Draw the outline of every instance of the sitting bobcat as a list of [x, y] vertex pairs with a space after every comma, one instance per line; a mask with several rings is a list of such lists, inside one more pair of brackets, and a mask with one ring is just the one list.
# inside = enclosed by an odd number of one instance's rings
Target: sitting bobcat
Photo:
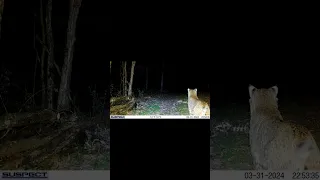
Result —
[[283, 121], [283, 119], [278, 108], [277, 97], [278, 91], [278, 87], [274, 86], [268, 89], [258, 89], [251, 85], [249, 87], [251, 119], [250, 120], [250, 128], [249, 135], [252, 158], [253, 156], [254, 168], [257, 170], [303, 170], [306, 168], [309, 170], [320, 170], [320, 151], [312, 135], [307, 128], [293, 123]]
[[192, 115], [204, 116], [205, 115], [210, 115], [210, 109], [209, 105], [205, 102], [202, 101], [198, 99], [197, 93], [197, 89], [188, 89], [188, 104], [189, 114]]

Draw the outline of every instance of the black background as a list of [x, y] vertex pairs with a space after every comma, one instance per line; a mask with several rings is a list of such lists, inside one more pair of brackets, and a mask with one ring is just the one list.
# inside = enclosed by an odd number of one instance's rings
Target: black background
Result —
[[[72, 82], [80, 82], [72, 84], [73, 90], [85, 91], [92, 82], [99, 84], [101, 89], [107, 88], [109, 72], [108, 61], [123, 60], [140, 60], [153, 61], [157, 58], [163, 58], [183, 64], [192, 63], [193, 68], [189, 70], [190, 74], [203, 71], [203, 76], [210, 80], [211, 96], [211, 107], [217, 107], [232, 103], [248, 103], [248, 84], [264, 87], [279, 85], [279, 98], [292, 99], [312, 99], [314, 104], [318, 102], [319, 82], [319, 72], [317, 62], [319, 58], [318, 48], [319, 34], [310, 17], [304, 18], [300, 15], [282, 18], [275, 17], [267, 13], [257, 17], [256, 13], [244, 15], [240, 13], [218, 12], [214, 15], [202, 8], [197, 9], [194, 4], [190, 5], [192, 10], [180, 6], [166, 11], [155, 11], [155, 7], [146, 9], [143, 12], [135, 9], [135, 13], [123, 10], [118, 12], [124, 6], [111, 6], [92, 3], [93, 8], [85, 13], [80, 9], [80, 16], [86, 16], [78, 27], [89, 27], [78, 31]], [[137, 178], [152, 172], [154, 176], [163, 175], [167, 178], [171, 178], [170, 174], [176, 175], [181, 179], [188, 177], [209, 176], [209, 120], [111, 120], [111, 178], [126, 176]], [[33, 14], [28, 10], [29, 1], [22, 1], [26, 4], [18, 3], [14, 5], [13, 1], [6, 1], [5, 13], [12, 18], [4, 18], [1, 45], [1, 59], [12, 67], [17, 75], [15, 79], [20, 79], [22, 84], [32, 77], [35, 56], [32, 46]], [[63, 52], [64, 34], [68, 9], [60, 9], [57, 22], [65, 21], [56, 30], [62, 33], [57, 44], [59, 51]], [[89, 10], [89, 1], [82, 0]], [[134, 170], [137, 174], [128, 174]], [[21, 17], [19, 21], [13, 19]], [[11, 6], [20, 8], [8, 8]], [[207, 6], [203, 4], [199, 7]]]

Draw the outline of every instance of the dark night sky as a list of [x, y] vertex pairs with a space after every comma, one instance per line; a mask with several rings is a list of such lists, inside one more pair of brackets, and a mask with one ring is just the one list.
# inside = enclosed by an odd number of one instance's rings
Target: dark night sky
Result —
[[[192, 15], [182, 17], [180, 16], [148, 16], [144, 14], [140, 16], [129, 16], [121, 17], [117, 15], [111, 18], [112, 11], [109, 10], [110, 6], [97, 6], [94, 2], [83, 0], [78, 19], [76, 35], [75, 50], [73, 64], [71, 89], [74, 93], [78, 93], [84, 99], [89, 100], [88, 91], [88, 86], [97, 85], [98, 91], [102, 91], [108, 87], [109, 65], [109, 61], [124, 60], [138, 60], [158, 62], [158, 61], [164, 59], [175, 66], [167, 66], [178, 72], [175, 74], [167, 74], [171, 80], [170, 84], [181, 83], [181, 89], [185, 90], [187, 86], [184, 82], [189, 78], [194, 78], [193, 86], [197, 86], [208, 79], [210, 70], [208, 65], [199, 62], [207, 58], [205, 54], [206, 49], [202, 48], [194, 49], [194, 47], [200, 47], [204, 45], [192, 43], [204, 37], [196, 32], [193, 36], [194, 26], [199, 21]], [[14, 81], [24, 88], [25, 84], [31, 90], [33, 78], [34, 66], [36, 55], [33, 48], [34, 12], [39, 18], [39, 3], [34, 1], [33, 4], [25, 2], [11, 1], [5, 5], [3, 22], [2, 26], [3, 28], [1, 43], [2, 56], [5, 66], [13, 72], [12, 79]], [[66, 31], [68, 16], [68, 2], [61, 1], [53, 2], [53, 27], [55, 43], [55, 60], [61, 67], [63, 60], [63, 52], [65, 45]], [[40, 33], [40, 26], [38, 18], [36, 24], [36, 31]], [[171, 63], [178, 60], [182, 63]], [[169, 68], [167, 72], [173, 72]], [[173, 78], [178, 79], [173, 82]], [[189, 63], [190, 60], [194, 62]]]
[[[83, 0], [77, 22], [75, 50], [72, 73], [72, 80], [71, 87], [73, 92], [80, 93], [84, 98], [90, 98], [88, 95], [88, 87], [97, 84], [98, 90], [102, 91], [108, 87], [108, 76], [112, 34], [112, 18], [108, 13], [108, 9], [101, 6], [97, 6], [90, 1]], [[40, 37], [39, 6], [39, 1], [13, 1], [6, 2], [4, 10], [4, 15], [2, 23], [1, 52], [1, 61], [12, 73], [11, 79], [23, 89], [26, 84], [30, 92], [32, 88], [34, 67], [36, 56], [33, 46], [34, 30], [34, 13], [37, 15], [35, 24], [36, 30]], [[53, 34], [55, 42], [55, 61], [61, 66], [63, 62], [63, 51], [65, 46], [67, 25], [69, 9], [69, 1], [53, 1]], [[38, 48], [38, 53], [41, 54], [41, 49]], [[20, 90], [11, 92], [17, 93]], [[21, 89], [19, 94], [21, 95]]]
[[[174, 93], [186, 93], [188, 88], [197, 88], [201, 91], [208, 91], [207, 85], [210, 84], [210, 61], [206, 62], [202, 64], [192, 64], [193, 60], [187, 61], [180, 61], [182, 62], [175, 61], [171, 61], [165, 60], [164, 81], [164, 89], [170, 92]], [[149, 83], [148, 88], [150, 89], [159, 90], [161, 83], [161, 69], [162, 63], [161, 59], [157, 59], [151, 62], [141, 61], [137, 61], [135, 68], [134, 81], [134, 88], [138, 88], [143, 89], [145, 88], [146, 69], [145, 68], [147, 65], [149, 68]], [[114, 84], [118, 84], [119, 78], [119, 62], [115, 62], [113, 66], [114, 67], [114, 71], [112, 75]], [[131, 62], [128, 62], [127, 66], [131, 67]], [[130, 73], [130, 71], [127, 72]]]
[[[258, 26], [250, 31], [245, 31], [251, 23], [242, 21], [237, 23], [235, 19], [230, 26], [224, 26], [220, 29], [225, 32], [215, 33], [208, 19], [197, 16], [191, 12], [184, 15], [165, 16], [160, 13], [154, 17], [151, 10], [139, 16], [127, 15], [121, 18], [120, 13], [115, 14], [110, 10], [111, 6], [102, 5], [98, 6], [91, 1], [83, 0], [78, 19], [72, 77], [72, 91], [82, 93], [84, 99], [89, 97], [84, 95], [88, 92], [88, 86], [96, 84], [101, 91], [108, 87], [109, 61], [121, 60], [152, 61], [156, 70], [160, 61], [164, 59], [169, 65], [168, 74], [171, 84], [184, 90], [186, 86], [199, 86], [196, 84], [210, 82], [212, 102], [225, 102], [234, 101], [247, 102], [248, 94], [247, 87], [250, 82], [255, 86], [255, 82], [267, 87], [278, 83], [280, 96], [288, 95], [305, 96], [314, 96], [319, 90], [317, 77], [320, 73], [303, 67], [294, 60], [305, 60], [316, 59], [311, 57], [313, 49], [297, 51], [286, 46], [286, 42], [292, 46], [299, 44], [293, 40], [287, 41], [295, 29], [288, 31], [284, 29], [278, 31], [267, 26]], [[6, 1], [2, 25], [1, 50], [1, 61], [13, 72], [12, 79], [24, 89], [24, 83], [31, 89], [35, 58], [35, 52], [33, 48], [33, 28], [34, 12], [38, 13], [39, 1], [23, 1], [11, 0]], [[62, 64], [65, 39], [68, 16], [68, 1], [54, 1], [53, 6], [53, 25], [55, 44], [55, 59], [58, 64]], [[243, 60], [254, 60], [256, 63], [248, 63], [259, 69], [264, 69], [266, 65], [270, 66], [271, 71], [254, 71], [246, 66]], [[282, 67], [281, 63], [286, 60], [301, 67], [299, 71], [292, 70], [292, 67]], [[259, 42], [274, 41], [272, 45], [259, 46]], [[314, 71], [314, 75], [305, 75], [305, 70]], [[259, 32], [263, 27], [269, 29], [268, 33]], [[224, 41], [216, 41], [213, 37], [222, 38]], [[39, 31], [39, 22], [37, 21], [37, 31]], [[296, 79], [301, 74], [304, 78]], [[263, 76], [269, 76], [273, 77], [268, 79]], [[210, 65], [204, 61], [210, 61]], [[137, 69], [141, 66], [137, 63]], [[192, 79], [190, 85], [188, 79]], [[290, 72], [286, 72], [289, 68]]]

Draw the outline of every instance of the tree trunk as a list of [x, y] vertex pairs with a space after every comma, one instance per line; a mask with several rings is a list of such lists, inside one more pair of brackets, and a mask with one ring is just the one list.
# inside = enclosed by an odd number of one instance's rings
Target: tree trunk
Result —
[[[112, 61], [110, 61], [110, 70], [109, 83], [109, 87], [111, 86], [112, 84], [111, 73], [111, 69]], [[108, 89], [110, 90], [110, 91], [109, 95], [111, 92], [111, 88]]]
[[[35, 94], [36, 92], [35, 93], [36, 87], [36, 78], [37, 74], [38, 62], [40, 62], [40, 60], [38, 52], [36, 46], [36, 35], [35, 28], [36, 18], [36, 14], [34, 14], [34, 22], [33, 26], [34, 24], [33, 31], [34, 38], [33, 41], [33, 47], [35, 51], [36, 55], [36, 59], [34, 69], [35, 67], [34, 71], [33, 80], [33, 88], [32, 93]], [[35, 104], [35, 98], [33, 97], [32, 99], [32, 103]]]
[[41, 86], [42, 90], [41, 94], [42, 100], [41, 106], [42, 108], [46, 108], [46, 91], [45, 74], [45, 66], [46, 48], [46, 42], [45, 31], [45, 27], [43, 11], [44, 11], [43, 6], [43, 0], [40, 0], [40, 15], [41, 33], [42, 33], [41, 36], [42, 37], [41, 40], [39, 40], [42, 45], [41, 60], [41, 72], [40, 76], [41, 80]]
[[49, 109], [53, 109], [53, 95], [54, 89], [53, 91], [54, 85], [54, 76], [53, 72], [54, 62], [54, 43], [52, 29], [52, 0], [48, 0], [46, 16], [46, 26], [47, 34], [48, 52], [48, 56], [47, 75], [47, 89], [48, 87], [47, 96], [47, 106]]
[[121, 62], [121, 68], [123, 69], [120, 70], [121, 82], [121, 87], [122, 95], [125, 96], [125, 82], [124, 71], [125, 73], [124, 66], [124, 61]]
[[148, 80], [149, 70], [147, 66], [146, 69], [146, 88], [145, 86], [147, 92], [148, 89]]
[[127, 61], [124, 61], [124, 67], [123, 68], [124, 72], [123, 77], [124, 75], [124, 96], [127, 96], [128, 95], [127, 88], [128, 83], [127, 78], [127, 71], [126, 64], [127, 66]]
[[127, 61], [122, 61], [121, 65], [122, 67], [121, 75], [122, 83], [121, 81], [122, 85], [122, 95], [124, 96], [128, 96], [128, 87], [127, 72]]
[[162, 61], [162, 65], [161, 76], [161, 87], [160, 91], [163, 92], [163, 88], [164, 74], [164, 61]]
[[132, 95], [132, 87], [133, 83], [134, 69], [136, 61], [132, 61], [131, 71], [130, 76], [130, 81], [129, 85], [128, 96], [131, 97]]
[[111, 69], [112, 61], [110, 61], [110, 76], [111, 74]]
[[70, 0], [70, 11], [68, 23], [67, 34], [67, 38], [65, 51], [64, 58], [64, 63], [62, 69], [61, 79], [59, 92], [58, 99], [58, 104], [57, 106], [59, 111], [64, 110], [69, 110], [70, 108], [70, 85], [72, 68], [73, 52], [73, 48], [75, 40], [75, 35], [76, 23], [79, 11], [81, 4], [81, 0]]

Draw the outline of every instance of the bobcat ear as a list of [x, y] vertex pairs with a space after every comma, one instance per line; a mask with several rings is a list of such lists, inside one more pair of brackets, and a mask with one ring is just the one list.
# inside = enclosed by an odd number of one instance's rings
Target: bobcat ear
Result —
[[276, 97], [278, 93], [278, 87], [276, 86], [272, 86], [274, 87], [268, 88], [271, 89], [274, 93]]
[[250, 98], [252, 97], [253, 93], [256, 89], [256, 87], [254, 87], [254, 86], [250, 84], [248, 88], [249, 92]]
[[197, 88], [193, 89], [197, 92]]
[[187, 88], [188, 92], [190, 91], [189, 87], [188, 90]]

